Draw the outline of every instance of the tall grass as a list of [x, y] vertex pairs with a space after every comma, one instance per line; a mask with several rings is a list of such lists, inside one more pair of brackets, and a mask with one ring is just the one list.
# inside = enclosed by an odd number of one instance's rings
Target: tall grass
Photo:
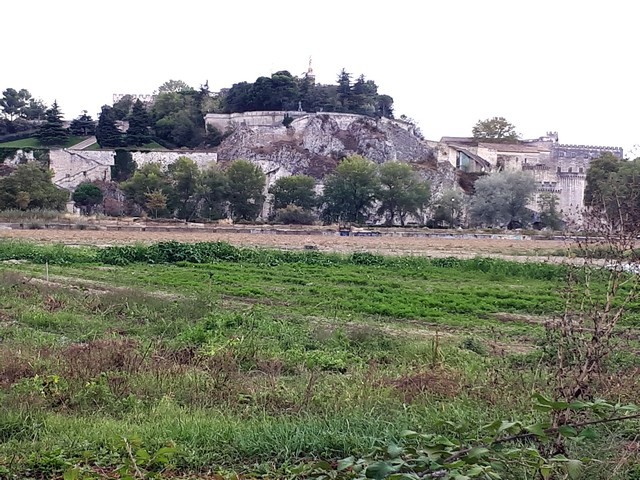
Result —
[[0, 220], [9, 221], [21, 221], [19, 222], [42, 220], [48, 221], [55, 220], [66, 220], [65, 213], [61, 211], [48, 209], [32, 209], [28, 210], [10, 209], [0, 210]]

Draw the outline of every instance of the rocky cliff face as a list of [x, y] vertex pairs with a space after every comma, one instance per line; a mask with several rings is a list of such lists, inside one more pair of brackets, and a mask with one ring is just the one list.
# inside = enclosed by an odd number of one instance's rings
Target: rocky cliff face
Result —
[[356, 115], [344, 114], [321, 114], [312, 114], [296, 119], [290, 126], [262, 127], [238, 126], [234, 131], [218, 148], [218, 162], [223, 163], [237, 159], [247, 159], [259, 164], [268, 175], [269, 183], [282, 176], [294, 174], [308, 174], [320, 180], [327, 174], [331, 173], [341, 159], [348, 155], [358, 154], [378, 163], [394, 160], [411, 162], [423, 176], [431, 180], [434, 192], [453, 186], [455, 180], [452, 167], [447, 163], [437, 163], [433, 149], [402, 124], [384, 119], [380, 120]]

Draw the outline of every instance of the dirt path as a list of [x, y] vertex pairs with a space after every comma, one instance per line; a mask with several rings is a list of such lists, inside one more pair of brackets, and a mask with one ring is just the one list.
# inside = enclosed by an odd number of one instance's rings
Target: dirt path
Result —
[[171, 240], [186, 242], [211, 241], [224, 241], [236, 245], [255, 246], [271, 248], [300, 249], [310, 245], [324, 252], [346, 252], [367, 251], [390, 255], [422, 255], [438, 257], [453, 256], [461, 257], [490, 256], [513, 257], [517, 260], [542, 260], [567, 248], [567, 244], [563, 241], [551, 240], [533, 240], [454, 238], [404, 237], [396, 236], [368, 237], [343, 237], [336, 235], [287, 235], [263, 233], [238, 233], [193, 231], [185, 232], [176, 231], [164, 232], [121, 231], [113, 230], [17, 230], [0, 230], [0, 238], [28, 239], [44, 243], [55, 242], [82, 245], [108, 245], [141, 242], [148, 243]]

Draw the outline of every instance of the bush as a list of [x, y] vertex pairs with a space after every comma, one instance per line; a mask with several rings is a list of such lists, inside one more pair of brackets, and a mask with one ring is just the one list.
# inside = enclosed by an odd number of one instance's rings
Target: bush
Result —
[[459, 348], [471, 351], [479, 355], [485, 355], [487, 352], [485, 345], [481, 341], [476, 338], [472, 337], [467, 337], [460, 343]]
[[274, 217], [274, 223], [297, 225], [311, 225], [315, 222], [316, 218], [311, 212], [295, 205], [289, 205], [285, 208], [276, 210]]

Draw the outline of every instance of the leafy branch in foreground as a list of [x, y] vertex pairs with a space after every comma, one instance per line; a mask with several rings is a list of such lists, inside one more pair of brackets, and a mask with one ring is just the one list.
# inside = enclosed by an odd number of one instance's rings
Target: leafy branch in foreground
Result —
[[[613, 404], [598, 399], [592, 402], [575, 401], [570, 403], [552, 400], [535, 393], [533, 409], [550, 414], [548, 420], [528, 425], [518, 421], [511, 422], [498, 420], [481, 428], [478, 435], [470, 436], [451, 422], [446, 422], [447, 426], [456, 431], [463, 438], [433, 434], [423, 434], [412, 431], [404, 431], [402, 444], [376, 448], [371, 454], [360, 459], [349, 457], [339, 461], [334, 467], [324, 461], [313, 465], [308, 473], [317, 479], [357, 479], [364, 478], [405, 480], [420, 479], [466, 480], [472, 478], [494, 479], [539, 477], [545, 480], [556, 478], [576, 479], [580, 477], [584, 464], [588, 459], [573, 459], [561, 454], [546, 455], [547, 447], [556, 435], [577, 444], [597, 437], [596, 425], [640, 418], [640, 407], [632, 404], [627, 405]], [[583, 415], [592, 415], [591, 419], [569, 424], [552, 426], [555, 412], [568, 410], [579, 412]]]

